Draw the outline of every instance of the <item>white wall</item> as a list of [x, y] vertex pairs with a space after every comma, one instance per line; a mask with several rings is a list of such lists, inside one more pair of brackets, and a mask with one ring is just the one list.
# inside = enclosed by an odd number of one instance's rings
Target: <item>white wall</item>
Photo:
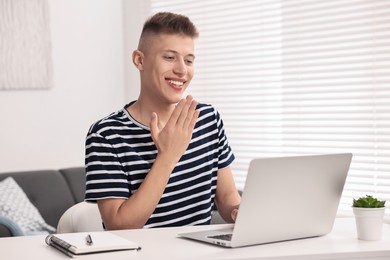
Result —
[[133, 100], [137, 98], [139, 93], [139, 73], [134, 66], [132, 62], [132, 52], [137, 48], [138, 44], [139, 37], [142, 29], [143, 24], [148, 15], [146, 15], [150, 9], [150, 5], [149, 1], [145, 0], [123, 0], [124, 36], [124, 52], [125, 54], [124, 59], [126, 94], [126, 99]]
[[90, 125], [98, 119], [122, 107], [127, 100], [138, 93], [125, 91], [124, 50], [124, 40], [123, 5], [121, 0], [49, 0], [52, 38], [52, 45], [54, 69], [54, 87], [49, 90], [25, 91], [0, 91], [0, 172], [18, 170], [24, 170], [69, 167], [84, 165], [84, 148], [85, 136]]

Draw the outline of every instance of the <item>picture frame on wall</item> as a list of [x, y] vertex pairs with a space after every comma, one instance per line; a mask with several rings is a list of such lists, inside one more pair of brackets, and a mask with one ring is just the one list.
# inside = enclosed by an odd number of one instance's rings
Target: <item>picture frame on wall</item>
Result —
[[48, 0], [0, 0], [0, 90], [18, 90], [41, 89], [49, 89], [53, 87], [53, 68], [51, 42], [49, 11], [49, 5]]

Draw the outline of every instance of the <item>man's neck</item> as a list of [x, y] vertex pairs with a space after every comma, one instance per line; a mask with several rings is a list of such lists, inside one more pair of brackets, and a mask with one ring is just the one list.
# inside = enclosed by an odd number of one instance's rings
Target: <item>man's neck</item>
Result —
[[159, 121], [159, 128], [163, 128], [170, 117], [175, 107], [175, 104], [159, 104], [142, 100], [140, 97], [137, 101], [127, 108], [128, 111], [134, 119], [146, 126], [150, 126], [151, 117], [153, 112], [157, 113]]

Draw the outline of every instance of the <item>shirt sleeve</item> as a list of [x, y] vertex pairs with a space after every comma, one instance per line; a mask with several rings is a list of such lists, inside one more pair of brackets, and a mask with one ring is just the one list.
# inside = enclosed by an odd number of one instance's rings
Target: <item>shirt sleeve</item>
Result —
[[233, 161], [234, 161], [235, 157], [229, 143], [226, 135], [224, 126], [223, 121], [218, 111], [216, 111], [216, 117], [218, 130], [219, 144], [219, 159], [218, 168], [220, 169], [228, 167]]
[[86, 137], [85, 155], [86, 177], [86, 189], [85, 200], [88, 201], [95, 202], [100, 199], [111, 198], [122, 198], [127, 199], [130, 195], [130, 191], [126, 173], [118, 157], [116, 149], [113, 146], [105, 137], [91, 130]]

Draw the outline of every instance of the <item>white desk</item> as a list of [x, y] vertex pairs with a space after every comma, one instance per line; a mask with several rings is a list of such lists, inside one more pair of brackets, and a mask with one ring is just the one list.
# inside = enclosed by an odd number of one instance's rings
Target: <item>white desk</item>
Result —
[[[115, 233], [138, 243], [142, 246], [142, 251], [125, 251], [78, 256], [79, 259], [92, 259], [96, 260], [103, 259], [117, 260], [124, 259], [145, 259], [149, 260], [158, 259], [176, 260], [181, 259], [276, 259], [303, 260], [308, 259], [312, 260], [319, 259], [370, 259], [381, 260], [390, 259], [390, 225], [384, 223], [383, 230], [383, 239], [379, 241], [361, 241], [356, 238], [355, 222], [353, 218], [341, 218], [336, 220], [333, 230], [330, 234], [322, 237], [291, 241], [232, 249], [227, 249], [180, 238], [176, 235], [183, 232], [208, 229], [216, 226], [207, 226], [189, 227], [115, 231]], [[70, 258], [51, 247], [47, 246], [44, 241], [45, 236], [29, 236], [31, 237], [0, 238], [0, 256], [2, 260], [18, 259], [17, 260], [29, 259], [50, 260]], [[227, 225], [217, 225], [222, 228]]]

